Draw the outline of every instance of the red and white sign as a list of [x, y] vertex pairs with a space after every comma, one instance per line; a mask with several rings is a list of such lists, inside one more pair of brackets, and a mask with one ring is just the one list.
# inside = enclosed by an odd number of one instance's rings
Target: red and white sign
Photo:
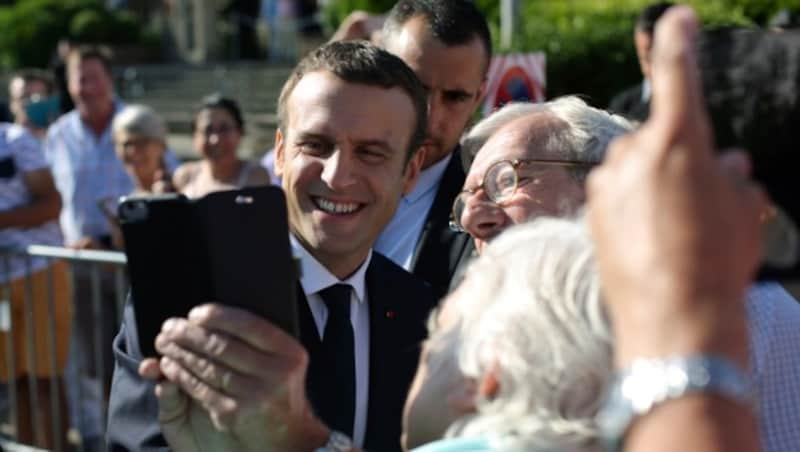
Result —
[[543, 102], [545, 98], [546, 75], [545, 70], [545, 55], [542, 51], [533, 53], [501, 55], [493, 57], [488, 74], [487, 90], [482, 110], [484, 117], [507, 103], [514, 101]]

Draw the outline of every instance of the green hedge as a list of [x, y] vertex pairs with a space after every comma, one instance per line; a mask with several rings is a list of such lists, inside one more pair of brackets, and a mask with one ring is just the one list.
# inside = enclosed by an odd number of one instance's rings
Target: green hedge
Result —
[[141, 42], [143, 37], [142, 26], [135, 17], [127, 13], [110, 12], [104, 6], [102, 0], [20, 0], [14, 6], [0, 7], [0, 27], [3, 31], [0, 35], [0, 69], [15, 69], [21, 67], [43, 67], [48, 64], [59, 39], [64, 38], [83, 43], [130, 44]]
[[[641, 80], [632, 40], [633, 25], [637, 14], [654, 0], [521, 0], [520, 27], [510, 49], [498, 49], [498, 53], [541, 50], [547, 54], [547, 93], [550, 98], [565, 94], [583, 94], [590, 103], [604, 107], [613, 94]], [[763, 25], [782, 8], [800, 12], [800, 0], [689, 0], [684, 2], [695, 7], [705, 24], [712, 25], [730, 24], [749, 25]], [[372, 11], [385, 11], [393, 1], [370, 0], [336, 0], [325, 16], [331, 26], [335, 26], [350, 11], [357, 8]], [[499, 43], [499, 0], [475, 0], [489, 21], [496, 47]]]

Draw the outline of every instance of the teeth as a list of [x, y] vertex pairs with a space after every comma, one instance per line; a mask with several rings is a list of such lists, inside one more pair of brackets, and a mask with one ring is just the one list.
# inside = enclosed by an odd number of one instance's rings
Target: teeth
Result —
[[354, 203], [335, 203], [329, 200], [322, 198], [315, 198], [317, 205], [323, 210], [330, 213], [340, 214], [344, 214], [351, 213], [358, 208], [358, 204]]

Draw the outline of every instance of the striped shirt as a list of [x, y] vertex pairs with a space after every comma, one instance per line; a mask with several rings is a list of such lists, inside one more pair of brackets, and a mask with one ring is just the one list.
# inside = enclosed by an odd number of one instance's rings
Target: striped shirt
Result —
[[762, 448], [766, 452], [794, 451], [800, 449], [800, 421], [796, 418], [800, 407], [800, 304], [777, 283], [760, 283], [752, 286], [748, 292], [746, 305], [751, 341], [750, 355], [757, 398]]
[[[18, 125], [0, 122], [0, 185], [0, 211], [8, 211], [25, 205], [31, 202], [31, 194], [23, 178], [25, 173], [48, 168], [39, 141], [25, 129]], [[29, 245], [35, 244], [60, 246], [62, 242], [60, 229], [57, 220], [52, 220], [37, 226], [25, 228], [0, 228], [0, 248], [7, 250], [22, 250]], [[4, 283], [23, 276], [29, 271], [33, 272], [46, 267], [45, 259], [32, 259], [29, 263], [30, 267], [26, 268], [26, 261], [20, 257], [0, 261], [0, 282]]]

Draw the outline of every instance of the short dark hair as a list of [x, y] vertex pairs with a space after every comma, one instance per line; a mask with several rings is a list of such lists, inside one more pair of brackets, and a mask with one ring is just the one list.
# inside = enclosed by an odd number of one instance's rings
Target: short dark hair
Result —
[[12, 82], [16, 79], [22, 79], [27, 84], [33, 82], [40, 82], [44, 84], [48, 95], [54, 94], [55, 88], [55, 83], [53, 77], [49, 72], [36, 68], [25, 68], [14, 73], [10, 80]]
[[656, 23], [667, 10], [674, 5], [674, 3], [665, 1], [652, 4], [645, 8], [639, 15], [636, 20], [635, 29], [646, 33], [649, 35], [653, 35]]
[[95, 45], [81, 45], [71, 49], [67, 57], [67, 63], [74, 61], [80, 62], [93, 59], [99, 61], [110, 77], [113, 77], [112, 68], [112, 61], [113, 57], [111, 52], [107, 47]]
[[202, 111], [212, 109], [221, 109], [227, 112], [233, 119], [239, 132], [244, 133], [244, 128], [245, 126], [243, 116], [240, 108], [236, 101], [232, 99], [224, 97], [220, 93], [215, 93], [204, 97], [198, 107], [196, 108], [195, 117], [192, 122], [192, 133], [196, 130], [197, 117]]
[[407, 162], [422, 144], [426, 133], [427, 113], [427, 91], [412, 70], [398, 57], [365, 41], [340, 41], [326, 44], [313, 51], [301, 60], [283, 86], [278, 102], [279, 129], [285, 134], [288, 117], [287, 106], [290, 95], [303, 77], [307, 74], [319, 71], [329, 72], [345, 82], [375, 86], [387, 89], [399, 87], [409, 96], [414, 107], [416, 119], [414, 129], [410, 138], [407, 156]]
[[397, 31], [409, 20], [418, 16], [424, 17], [433, 35], [448, 46], [464, 45], [470, 43], [473, 39], [478, 38], [484, 48], [486, 55], [485, 66], [484, 70], [488, 70], [488, 66], [492, 55], [492, 47], [490, 31], [486, 19], [471, 0], [399, 0], [389, 12], [384, 25], [383, 39], [389, 39], [392, 34]]

